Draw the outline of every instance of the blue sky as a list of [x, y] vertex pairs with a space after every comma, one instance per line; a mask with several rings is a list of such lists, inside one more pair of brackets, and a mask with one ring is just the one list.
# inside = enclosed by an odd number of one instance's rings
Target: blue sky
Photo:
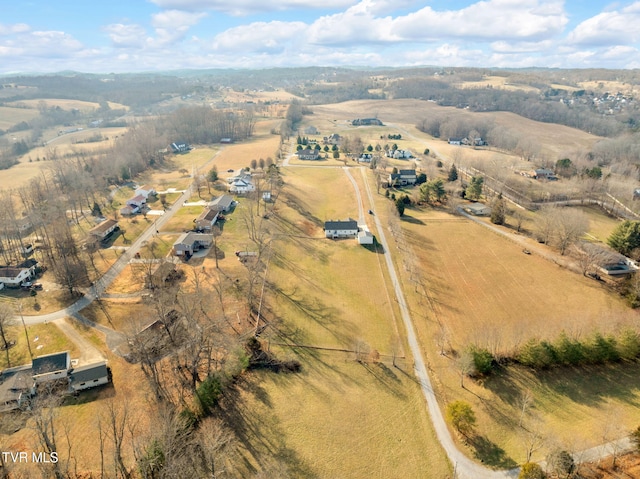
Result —
[[605, 2], [595, 1], [529, 0], [437, 1], [419, 0], [112, 0], [108, 1], [33, 0], [25, 2], [5, 2], [0, 12], [0, 73], [21, 72], [53, 72], [67, 70], [101, 73], [169, 70], [187, 68], [258, 68], [300, 66], [417, 66], [421, 65], [499, 67], [640, 68], [640, 1]]

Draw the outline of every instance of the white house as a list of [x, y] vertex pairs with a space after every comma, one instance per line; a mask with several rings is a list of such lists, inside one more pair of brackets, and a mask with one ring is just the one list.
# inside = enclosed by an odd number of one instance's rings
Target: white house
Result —
[[324, 225], [325, 237], [329, 238], [333, 238], [356, 237], [358, 233], [358, 228], [357, 221], [353, 219], [349, 218], [348, 220], [341, 220], [333, 221], [335, 220], [326, 221]]
[[135, 214], [139, 212], [140, 208], [136, 206], [125, 205], [125, 206], [120, 209], [119, 212], [122, 216], [130, 216]]
[[409, 150], [400, 150], [402, 149], [391, 150], [391, 149], [386, 151], [386, 156], [391, 158], [398, 159], [408, 159], [413, 158], [413, 153]]
[[199, 216], [196, 220], [196, 225], [197, 229], [201, 230], [210, 231], [215, 223], [218, 217], [219, 213], [217, 209], [205, 209]]
[[150, 196], [154, 195], [157, 193], [155, 189], [151, 186], [147, 185], [142, 185], [135, 189], [134, 193], [135, 197], [139, 195], [145, 198], [145, 201]]
[[173, 245], [173, 254], [177, 256], [184, 256], [188, 257], [201, 249], [210, 247], [213, 242], [213, 235], [201, 233], [189, 232], [181, 235]]
[[22, 267], [15, 267], [8, 266], [4, 267], [0, 267], [0, 283], [9, 287], [18, 288], [23, 282], [27, 281], [33, 277], [33, 272], [30, 268]]
[[238, 194], [244, 194], [255, 191], [255, 187], [252, 182], [243, 179], [239, 179], [231, 183], [229, 190], [231, 193]]
[[127, 200], [126, 204], [132, 207], [142, 208], [142, 206], [146, 203], [146, 199], [147, 199], [144, 195], [140, 194], [137, 195]]
[[302, 160], [316, 160], [320, 159], [320, 151], [314, 148], [311, 149], [307, 148], [308, 149], [304, 149], [300, 150], [296, 153], [299, 159]]

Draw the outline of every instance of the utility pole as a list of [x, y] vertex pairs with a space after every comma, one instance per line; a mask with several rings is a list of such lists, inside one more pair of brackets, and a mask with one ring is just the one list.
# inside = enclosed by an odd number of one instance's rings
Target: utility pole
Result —
[[28, 334], [22, 311], [23, 306], [21, 301], [20, 301], [16, 304], [18, 304], [18, 308], [20, 315], [25, 334], [27, 343], [28, 350], [30, 355], [30, 358], [33, 359], [33, 355], [30, 344], [30, 340]]

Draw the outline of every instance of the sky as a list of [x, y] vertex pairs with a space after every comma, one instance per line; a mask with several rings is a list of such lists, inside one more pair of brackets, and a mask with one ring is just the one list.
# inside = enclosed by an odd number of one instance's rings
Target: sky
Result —
[[260, 68], [309, 66], [405, 67], [410, 66], [434, 66], [512, 68], [536, 67], [579, 68], [640, 68], [640, 1], [613, 2], [582, 0], [485, 0], [481, 1], [445, 0], [85, 0], [5, 0], [0, 10], [0, 73], [77, 71], [91, 73], [115, 73], [214, 68]]

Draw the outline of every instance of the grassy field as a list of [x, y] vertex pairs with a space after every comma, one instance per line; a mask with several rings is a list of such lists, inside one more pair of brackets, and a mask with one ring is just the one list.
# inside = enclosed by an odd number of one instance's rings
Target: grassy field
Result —
[[30, 109], [1, 106], [0, 109], [0, 129], [6, 130], [23, 121], [27, 122], [38, 116], [38, 112]]
[[[54, 323], [46, 323], [26, 327], [30, 341], [31, 351], [35, 357], [62, 351], [69, 351], [72, 358], [78, 357], [79, 351], [75, 344], [66, 337]], [[23, 327], [18, 320], [18, 324], [10, 327], [8, 333], [8, 340], [16, 340], [16, 345], [9, 350], [9, 355], [12, 366], [27, 364], [31, 361]], [[0, 352], [0, 368], [7, 367], [6, 351]]]
[[[65, 99], [52, 99], [49, 98], [45, 99], [21, 100], [13, 103], [24, 105], [29, 108], [36, 109], [43, 103], [45, 104], [47, 108], [53, 108], [58, 107], [64, 110], [78, 109], [78, 110], [90, 112], [99, 108], [99, 104], [95, 102], [91, 102], [79, 100]], [[113, 109], [123, 109], [128, 110], [128, 107], [124, 105], [112, 102], [108, 102], [109, 107]]]

